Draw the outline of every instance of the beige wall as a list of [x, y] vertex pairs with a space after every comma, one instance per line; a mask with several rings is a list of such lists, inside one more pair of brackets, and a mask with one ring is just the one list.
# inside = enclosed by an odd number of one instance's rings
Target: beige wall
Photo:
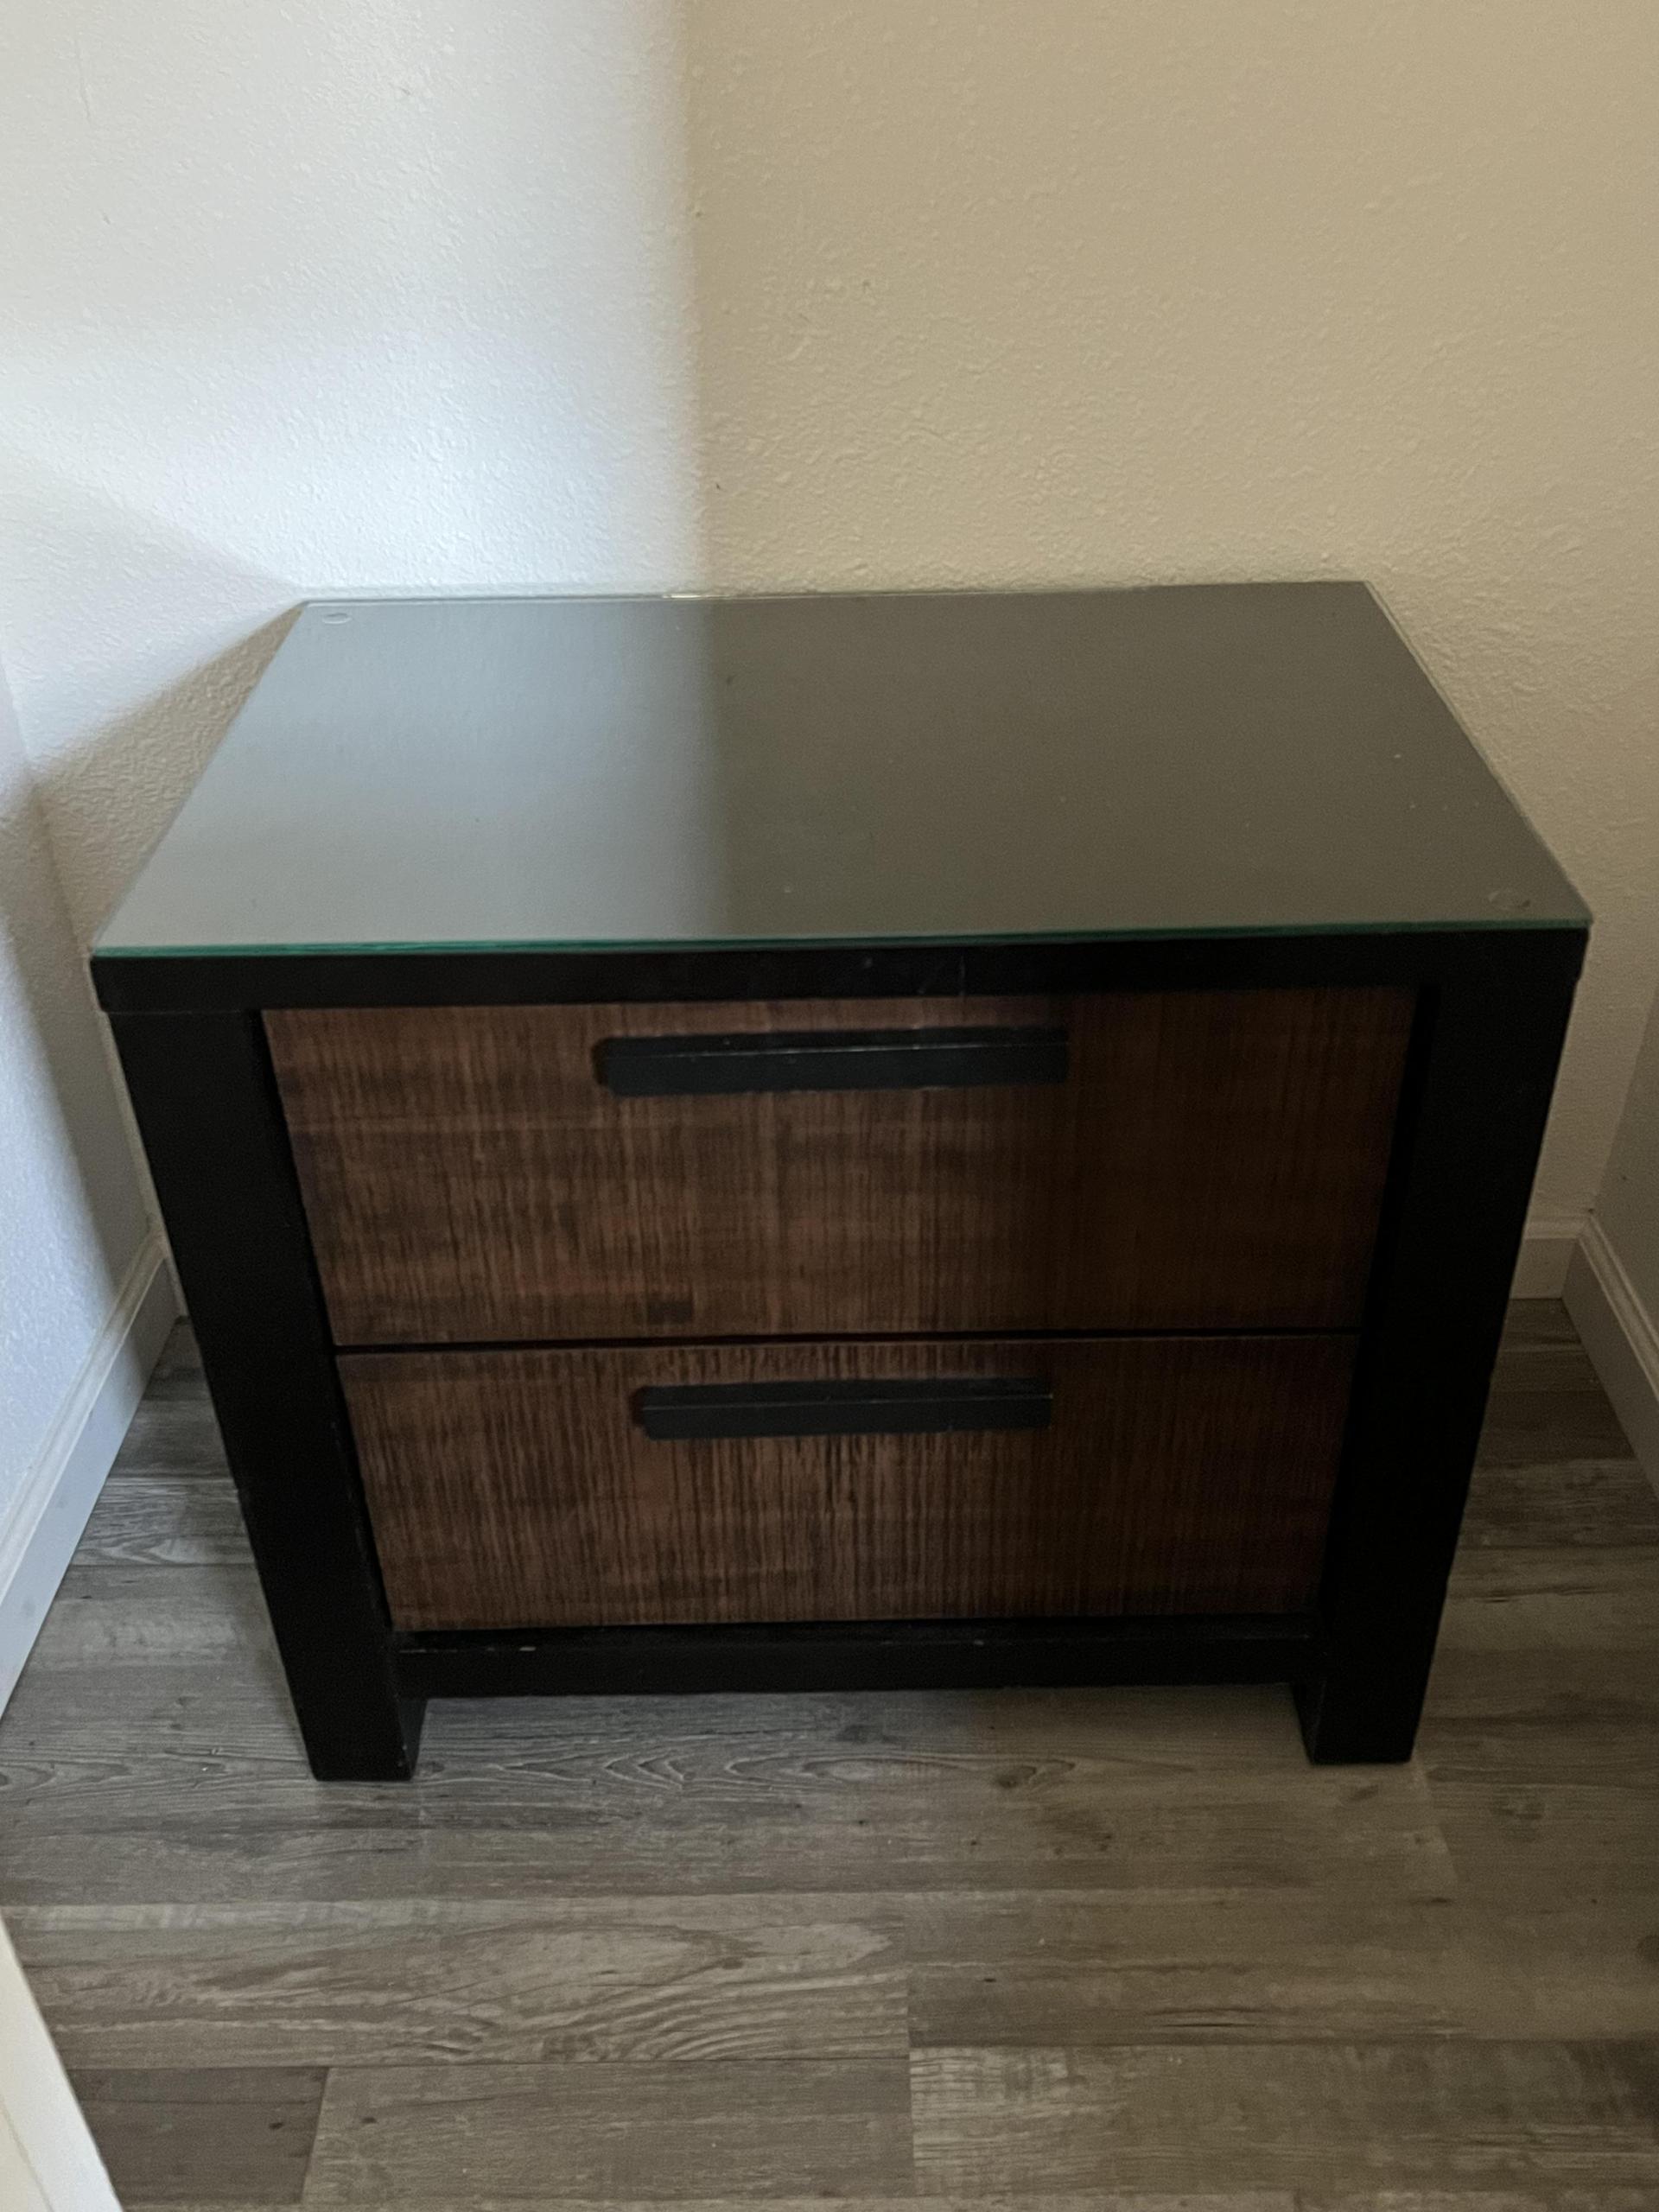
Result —
[[[0, 1599], [34, 1604], [50, 1562], [12, 1580], [25, 1506], [40, 1513], [65, 1421], [148, 1220], [85, 978], [81, 950], [217, 742], [299, 598], [317, 590], [662, 587], [695, 566], [694, 432], [684, 232], [683, 20], [672, 0], [302, 0], [236, 8], [190, 0], [76, 0], [73, 7], [8, 8], [0, 52], [0, 653], [15, 690], [16, 727], [0, 697]], [[28, 1642], [0, 1634], [0, 1691]], [[58, 1532], [79, 1491], [51, 1491]]]
[[1487, 752], [1592, 902], [1599, 924], [1535, 1213], [1577, 1216], [1596, 1192], [1659, 961], [1659, 39], [1652, 0], [700, 0], [692, 9], [691, 145], [707, 560], [719, 582], [747, 586], [1353, 574], [1374, 580]]
[[244, 10], [181, 0], [84, 0], [20, 13], [0, 75], [0, 646], [78, 930], [105, 911], [219, 735], [294, 599], [317, 591], [952, 582], [1349, 573], [1373, 578], [1601, 918], [1537, 1210], [1573, 1217], [1597, 1191], [1659, 964], [1659, 665], [1650, 638], [1659, 595], [1659, 8], [1639, 0], [305, 0]]

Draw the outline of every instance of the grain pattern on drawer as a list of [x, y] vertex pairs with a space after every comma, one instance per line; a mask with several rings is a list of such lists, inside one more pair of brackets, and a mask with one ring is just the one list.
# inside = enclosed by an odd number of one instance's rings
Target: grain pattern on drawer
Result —
[[[266, 1020], [334, 1332], [340, 1344], [1062, 1329], [1352, 1326], [1363, 1300], [1414, 1001], [1403, 991], [1326, 989], [985, 1000], [283, 1011]], [[628, 1093], [627, 1039], [657, 1039], [656, 1060], [691, 1039], [766, 1039], [774, 1077], [783, 1041], [827, 1087]], [[836, 1039], [966, 1032], [978, 1053], [930, 1049], [913, 1081], [869, 1087]]]
[[[1308, 1605], [1315, 1589], [1346, 1403], [1353, 1343], [1332, 1337], [1217, 1338], [361, 1353], [340, 1360], [393, 1619], [405, 1629], [616, 1624], [1286, 1611]], [[1001, 1386], [1006, 1401], [960, 1426], [965, 1385]], [[850, 1384], [867, 1408], [853, 1433], [837, 1433]], [[936, 1402], [935, 1427], [915, 1427], [914, 1385]], [[875, 1393], [912, 1385], [889, 1417]]]

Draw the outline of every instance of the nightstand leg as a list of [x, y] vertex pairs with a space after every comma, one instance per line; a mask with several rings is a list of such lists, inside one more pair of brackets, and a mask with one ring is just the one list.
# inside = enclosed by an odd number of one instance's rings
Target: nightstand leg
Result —
[[1426, 1669], [1407, 1677], [1395, 1662], [1391, 1673], [1381, 1667], [1332, 1671], [1293, 1687], [1307, 1757], [1314, 1764], [1402, 1763], [1412, 1756], [1427, 1681]]
[[120, 1014], [111, 1021], [310, 1764], [320, 1779], [407, 1780], [415, 1769], [424, 1700], [399, 1694], [391, 1628], [296, 1179], [260, 1018], [252, 1012]]
[[1325, 1643], [1323, 1662], [1296, 1693], [1308, 1755], [1318, 1763], [1402, 1761], [1413, 1751], [1583, 944], [1577, 933], [1545, 931], [1477, 935], [1454, 944], [1420, 1004], [1361, 1345], [1320, 1609]]

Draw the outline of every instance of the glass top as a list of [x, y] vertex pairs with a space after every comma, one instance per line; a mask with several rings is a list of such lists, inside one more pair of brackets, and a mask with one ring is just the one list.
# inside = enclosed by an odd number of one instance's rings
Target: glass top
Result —
[[1364, 586], [1310, 582], [1041, 594], [837, 594], [766, 599], [404, 599], [309, 604], [100, 938], [98, 957], [478, 947], [636, 947], [1584, 925], [1586, 911]]

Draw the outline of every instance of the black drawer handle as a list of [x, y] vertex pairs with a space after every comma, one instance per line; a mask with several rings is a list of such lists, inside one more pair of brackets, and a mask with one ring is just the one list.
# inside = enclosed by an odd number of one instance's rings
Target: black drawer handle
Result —
[[599, 1044], [597, 1056], [600, 1079], [620, 1096], [1054, 1084], [1067, 1080], [1068, 1039], [1058, 1027], [986, 1027], [746, 1033], [609, 1039]]
[[648, 1437], [657, 1440], [753, 1437], [940, 1433], [1046, 1429], [1052, 1420], [1052, 1389], [1041, 1380], [974, 1377], [938, 1379], [762, 1382], [648, 1387], [634, 1395], [634, 1415]]

